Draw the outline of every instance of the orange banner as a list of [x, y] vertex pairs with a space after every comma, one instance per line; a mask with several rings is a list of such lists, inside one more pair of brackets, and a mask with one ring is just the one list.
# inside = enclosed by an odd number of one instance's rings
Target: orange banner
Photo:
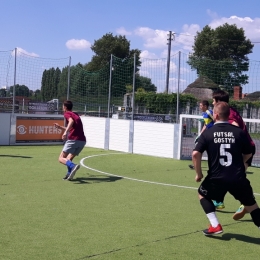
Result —
[[64, 125], [64, 121], [63, 117], [56, 118], [46, 117], [17, 117], [16, 124], [16, 143], [26, 143], [30, 142], [35, 143], [40, 142], [38, 143], [51, 142], [63, 142], [62, 139], [62, 132], [64, 132], [60, 129], [56, 129], [54, 125], [54, 123], [58, 123], [58, 124], [63, 126]]

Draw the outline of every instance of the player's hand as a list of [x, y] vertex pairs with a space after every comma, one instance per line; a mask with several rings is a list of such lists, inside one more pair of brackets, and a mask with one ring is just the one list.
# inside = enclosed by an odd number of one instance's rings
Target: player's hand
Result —
[[62, 140], [65, 141], [67, 138], [67, 133], [64, 132], [62, 136]]
[[54, 123], [55, 128], [60, 128], [59, 124], [58, 123]]
[[196, 182], [201, 182], [201, 181], [203, 178], [203, 174], [202, 173], [200, 174], [196, 174], [195, 179]]

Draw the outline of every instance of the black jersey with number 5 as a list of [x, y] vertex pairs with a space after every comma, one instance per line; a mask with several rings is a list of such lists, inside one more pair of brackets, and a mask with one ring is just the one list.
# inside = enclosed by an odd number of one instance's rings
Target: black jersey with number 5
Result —
[[207, 150], [208, 157], [209, 177], [216, 179], [223, 179], [232, 181], [236, 179], [240, 179], [241, 177], [245, 177], [245, 169], [242, 154], [251, 154], [251, 148], [250, 143], [244, 131], [238, 127], [230, 124], [221, 122], [222, 123], [215, 123], [213, 127], [202, 133], [196, 145], [194, 150], [202, 153]]

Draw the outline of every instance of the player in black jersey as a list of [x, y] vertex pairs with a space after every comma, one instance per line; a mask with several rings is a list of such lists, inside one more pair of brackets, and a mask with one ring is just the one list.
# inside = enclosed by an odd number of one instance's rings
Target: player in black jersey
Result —
[[251, 148], [250, 143], [244, 131], [238, 127], [228, 123], [228, 120], [230, 108], [226, 102], [218, 102], [214, 107], [213, 116], [216, 122], [213, 127], [202, 133], [193, 151], [192, 157], [196, 173], [195, 181], [200, 182], [203, 178], [201, 163], [202, 153], [207, 150], [208, 158], [208, 174], [198, 189], [200, 202], [202, 207], [206, 214], [210, 222], [210, 227], [202, 232], [206, 235], [212, 235], [222, 233], [223, 231], [222, 227], [218, 221], [215, 211], [215, 207], [212, 200], [220, 200], [227, 191], [236, 199], [245, 206], [246, 210], [250, 213], [254, 223], [260, 229], [260, 210], [255, 200], [252, 188], [249, 181], [246, 177], [244, 162], [245, 162], [251, 157]]

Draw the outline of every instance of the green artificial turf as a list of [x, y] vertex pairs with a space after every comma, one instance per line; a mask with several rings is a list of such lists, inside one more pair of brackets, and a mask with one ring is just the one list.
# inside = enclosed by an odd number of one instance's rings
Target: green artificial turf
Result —
[[[213, 237], [206, 237], [202, 234], [202, 230], [208, 227], [208, 221], [199, 203], [197, 193], [198, 184], [194, 180], [195, 172], [188, 168], [189, 161], [183, 161], [139, 155], [127, 154], [90, 148], [85, 148], [79, 157], [75, 158], [76, 163], [82, 162], [87, 168], [82, 165], [72, 181], [63, 181], [62, 178], [65, 174], [67, 169], [57, 161], [62, 146], [8, 146], [0, 148], [0, 207], [1, 211], [0, 246], [0, 260], [27, 260], [50, 259], [57, 260], [112, 259], [130, 260], [140, 259], [258, 259], [259, 255], [260, 235], [260, 230], [255, 227], [248, 213], [241, 221], [233, 221], [232, 216], [240, 204], [229, 195], [225, 197], [226, 208], [217, 214], [224, 230], [223, 234]], [[254, 189], [258, 202], [260, 197], [259, 168], [249, 167], [248, 176]], [[203, 161], [203, 170], [206, 175], [207, 164]]]

